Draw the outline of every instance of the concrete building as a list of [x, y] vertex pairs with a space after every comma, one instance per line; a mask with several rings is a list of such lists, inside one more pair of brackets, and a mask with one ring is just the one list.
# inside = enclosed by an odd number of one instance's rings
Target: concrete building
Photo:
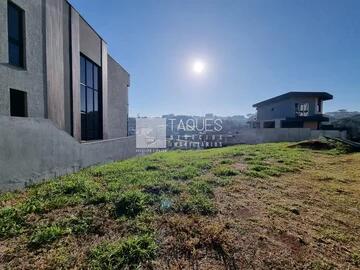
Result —
[[257, 115], [255, 120], [251, 122], [252, 128], [309, 128], [314, 130], [319, 129], [321, 121], [322, 122], [330, 120], [323, 115], [323, 101], [330, 100], [334, 97], [327, 92], [290, 92], [252, 105], [257, 109]]
[[128, 97], [129, 75], [108, 53], [107, 43], [100, 36], [66, 0], [0, 0], [0, 190], [20, 187], [27, 183], [77, 170], [90, 165], [128, 157], [135, 154], [135, 137], [127, 137]]

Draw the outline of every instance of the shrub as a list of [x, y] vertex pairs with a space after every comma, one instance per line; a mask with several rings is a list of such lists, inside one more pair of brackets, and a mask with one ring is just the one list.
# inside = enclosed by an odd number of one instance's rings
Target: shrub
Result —
[[138, 190], [134, 190], [136, 191], [128, 191], [122, 194], [115, 204], [115, 215], [118, 217], [123, 216], [134, 217], [144, 210], [146, 207], [147, 202], [148, 204], [149, 197], [144, 193]]
[[95, 204], [108, 201], [106, 193], [98, 182], [93, 181], [91, 177], [83, 172], [60, 178], [59, 180], [36, 185], [30, 188], [30, 196], [26, 202], [25, 208], [27, 213], [35, 212], [40, 213], [70, 205], [76, 205], [84, 202], [88, 204]]
[[352, 264], [356, 266], [356, 267], [360, 267], [360, 252], [353, 252], [351, 255], [351, 259], [350, 259]]
[[95, 228], [92, 225], [92, 218], [88, 217], [80, 217], [72, 216], [62, 220], [54, 224], [46, 226], [40, 226], [34, 231], [29, 240], [28, 246], [32, 248], [38, 248], [46, 244], [49, 244], [66, 235], [73, 234], [78, 235], [86, 233]]
[[36, 199], [36, 196], [28, 198], [23, 204], [21, 204], [20, 208], [23, 213], [39, 213], [43, 212], [45, 207], [44, 204], [43, 200]]
[[165, 182], [153, 183], [152, 182], [144, 184], [143, 186], [144, 190], [144, 192], [154, 195], [169, 194], [173, 195], [180, 194], [182, 190], [181, 191], [181, 187], [178, 182], [174, 181], [169, 181]]
[[15, 192], [4, 192], [6, 193], [1, 193], [0, 196], [0, 205], [4, 202], [14, 199], [18, 196], [19, 196], [19, 193]]
[[257, 164], [259, 165], [254, 165], [250, 166], [248, 171], [246, 174], [249, 176], [260, 178], [265, 178], [269, 176], [280, 176], [281, 174], [282, 168], [285, 170], [286, 167], [278, 167], [280, 169], [277, 169], [277, 167], [272, 167], [267, 165], [261, 165]]
[[72, 217], [65, 219], [59, 223], [60, 227], [69, 232], [69, 233], [76, 234], [76, 235], [83, 234], [91, 230], [92, 224], [92, 218], [88, 217], [78, 217], [72, 216]]
[[225, 165], [221, 165], [216, 167], [213, 172], [216, 176], [234, 176], [240, 173], [234, 169], [230, 167]]
[[36, 229], [34, 233], [31, 236], [28, 243], [28, 246], [32, 248], [38, 248], [44, 245], [49, 244], [55, 241], [60, 238], [64, 235], [70, 233], [70, 231], [61, 227], [57, 225], [52, 225], [50, 226], [40, 227]]
[[186, 167], [179, 169], [173, 173], [173, 178], [177, 180], [188, 180], [193, 178], [199, 175], [199, 169], [192, 166], [186, 166]]
[[230, 164], [234, 163], [234, 161], [230, 159], [224, 159], [220, 161], [220, 164]]
[[181, 205], [180, 207], [182, 212], [187, 213], [192, 213], [206, 215], [210, 215], [216, 213], [216, 209], [213, 203], [210, 199], [205, 196], [201, 194], [198, 194], [191, 196], [184, 201]]
[[210, 161], [206, 160], [197, 160], [196, 162], [192, 162], [192, 166], [193, 165], [198, 168], [203, 170], [207, 170], [211, 168], [212, 167], [212, 163]]
[[67, 206], [77, 205], [83, 201], [84, 200], [77, 195], [54, 195], [50, 196], [49, 194], [49, 197], [45, 199], [46, 198], [37, 198], [36, 196], [32, 196], [25, 201], [21, 206], [21, 210], [25, 213], [42, 213], [61, 208]]
[[143, 235], [141, 236], [131, 236], [123, 240], [118, 241], [111, 243], [105, 243], [101, 244], [90, 251], [88, 264], [90, 269], [136, 269], [140, 268], [142, 264], [154, 259], [156, 255], [157, 245], [154, 240], [152, 236], [148, 235]]
[[246, 175], [251, 177], [258, 178], [266, 178], [269, 176], [267, 175], [262, 172], [255, 171], [251, 170], [247, 170], [249, 171], [245, 172]]
[[209, 183], [205, 181], [199, 180], [195, 180], [190, 183], [190, 185], [189, 190], [190, 194], [195, 195], [197, 194], [212, 195], [212, 190]]
[[16, 209], [11, 207], [7, 207], [7, 208], [2, 209], [0, 213], [0, 238], [4, 238], [13, 236], [19, 234], [23, 229], [24, 224], [25, 226], [25, 222], [23, 217], [19, 210]]
[[158, 170], [161, 168], [159, 166], [155, 165], [147, 165], [146, 167], [145, 165], [145, 170], [148, 171], [153, 171]]
[[143, 235], [152, 233], [153, 229], [153, 228], [152, 224], [155, 218], [154, 213], [148, 212], [143, 212], [137, 216], [133, 219], [128, 220], [128, 230], [129, 234], [141, 234]]

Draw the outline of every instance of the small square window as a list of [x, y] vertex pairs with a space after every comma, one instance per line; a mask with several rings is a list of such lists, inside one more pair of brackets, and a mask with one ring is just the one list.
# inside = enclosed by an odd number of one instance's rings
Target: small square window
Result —
[[27, 96], [26, 92], [12, 89], [10, 89], [10, 114], [11, 116], [22, 117], [26, 117], [28, 116], [27, 109]]

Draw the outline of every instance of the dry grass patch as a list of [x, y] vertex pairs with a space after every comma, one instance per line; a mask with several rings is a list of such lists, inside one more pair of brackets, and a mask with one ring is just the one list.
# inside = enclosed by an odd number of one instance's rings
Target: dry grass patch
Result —
[[346, 153], [337, 147], [325, 150], [291, 147], [285, 143], [278, 144], [246, 145], [200, 151], [177, 151], [152, 155], [90, 168], [74, 174], [31, 187], [24, 192], [0, 194], [0, 268], [17, 269], [226, 269], [353, 269], [359, 268], [360, 218], [360, 155]]

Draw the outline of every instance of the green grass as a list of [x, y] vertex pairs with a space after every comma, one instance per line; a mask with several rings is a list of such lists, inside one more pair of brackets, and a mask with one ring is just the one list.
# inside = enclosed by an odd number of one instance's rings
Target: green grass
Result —
[[220, 165], [216, 167], [215, 167], [213, 171], [214, 175], [221, 177], [223, 176], [225, 177], [230, 176], [234, 176], [239, 174], [239, 172], [229, 166], [225, 165]]
[[53, 225], [49, 226], [46, 226], [40, 227], [35, 230], [30, 237], [28, 244], [29, 247], [35, 249], [47, 244], [49, 244], [55, 241], [65, 235], [69, 233], [70, 233], [70, 231], [57, 225]]
[[350, 256], [350, 260], [353, 265], [357, 267], [360, 267], [360, 249], [359, 252], [353, 252]]
[[5, 238], [9, 237], [14, 236], [22, 232], [26, 224], [23, 216], [19, 210], [15, 208], [9, 207], [7, 207], [0, 210], [0, 238]]
[[320, 234], [322, 238], [326, 239], [330, 239], [332, 240], [341, 242], [346, 243], [353, 240], [353, 238], [352, 236], [341, 231], [336, 229], [337, 228], [333, 228], [329, 227], [331, 228], [325, 228], [320, 231]]
[[[7, 193], [0, 196], [0, 203], [5, 206], [0, 210], [0, 238], [13, 240], [17, 235], [27, 243], [27, 247], [32, 250], [44, 247], [50, 249], [60, 248], [54, 243], [62, 243], [67, 239], [79, 241], [82, 236], [90, 237], [97, 235], [96, 246], [89, 246], [87, 252], [82, 258], [86, 259], [89, 269], [107, 269], [138, 268], [157, 257], [157, 239], [162, 235], [156, 222], [163, 215], [181, 215], [186, 217], [213, 218], [219, 211], [215, 198], [216, 190], [240, 181], [265, 184], [284, 174], [301, 171], [311, 165], [311, 150], [305, 149], [291, 148], [285, 143], [278, 144], [246, 145], [199, 151], [179, 151], [156, 153], [151, 155], [89, 168], [76, 173], [58, 178], [52, 181], [28, 187], [23, 193]], [[274, 207], [268, 207], [271, 216], [292, 216], [292, 212]], [[65, 264], [69, 262], [64, 259], [67, 250], [59, 250], [54, 256]], [[322, 236], [342, 240], [341, 234], [335, 235], [324, 232]], [[82, 209], [85, 214], [78, 216], [69, 215], [75, 209]], [[93, 213], [97, 214], [96, 218], [101, 225], [95, 225]], [[106, 238], [107, 228], [111, 228], [112, 235]], [[353, 261], [358, 260], [355, 254]], [[101, 226], [105, 227], [102, 231]]]
[[99, 245], [94, 248], [90, 251], [88, 265], [89, 269], [97, 269], [101, 270], [112, 269], [140, 269], [141, 265], [145, 263], [154, 259], [156, 255], [157, 245], [154, 239], [151, 235], [144, 235], [140, 236], [134, 236], [114, 242], [106, 242]]
[[73, 234], [74, 235], [79, 235], [92, 232], [92, 217], [82, 217], [70, 216], [72, 217], [62, 219], [58, 222], [50, 225], [40, 225], [34, 230], [29, 238], [28, 242], [28, 246], [33, 249], [36, 249], [41, 247], [52, 243], [64, 236]]
[[210, 198], [202, 194], [196, 194], [184, 199], [180, 204], [180, 211], [184, 213], [188, 213], [206, 215], [211, 215], [215, 213], [216, 213], [216, 207], [213, 202]]
[[149, 201], [149, 196], [146, 194], [138, 190], [131, 190], [122, 194], [115, 204], [115, 215], [118, 217], [125, 216], [130, 217], [134, 217], [146, 209], [147, 205]]
[[[31, 213], [42, 214], [66, 207], [71, 207], [82, 205], [113, 204], [115, 208], [115, 216], [123, 216], [133, 217], [149, 208], [165, 210], [183, 211], [189, 213], [211, 214], [217, 211], [211, 196], [214, 188], [232, 183], [228, 178], [239, 176], [261, 178], [276, 177], [284, 173], [295, 171], [300, 169], [309, 162], [306, 154], [307, 150], [300, 151], [283, 144], [246, 145], [200, 151], [176, 151], [165, 153], [158, 153], [148, 156], [94, 167], [44, 183], [32, 186], [27, 189], [26, 194], [23, 198], [9, 208], [3, 208], [0, 213], [0, 237], [5, 238], [20, 234], [27, 226], [24, 218]], [[0, 197], [2, 205], [11, 200], [15, 200], [22, 193], [4, 193]], [[243, 173], [231, 166], [235, 162], [241, 162], [247, 165], [247, 170]], [[203, 181], [206, 174], [209, 179]], [[172, 205], [178, 202], [178, 208]]]

